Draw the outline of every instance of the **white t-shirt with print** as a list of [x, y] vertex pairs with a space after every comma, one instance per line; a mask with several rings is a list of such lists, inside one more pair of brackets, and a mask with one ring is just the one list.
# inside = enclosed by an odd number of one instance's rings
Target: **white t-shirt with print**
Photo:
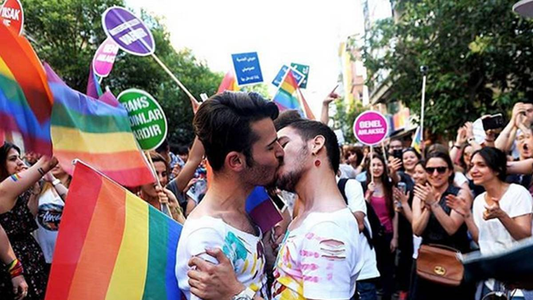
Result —
[[[363, 189], [361, 183], [356, 180], [348, 180], [345, 187], [345, 192], [348, 202], [348, 206], [352, 213], [361, 212], [365, 214], [364, 222], [365, 227], [369, 230], [370, 234], [373, 235], [367, 215], [367, 209], [363, 193]], [[380, 277], [380, 274], [377, 267], [377, 262], [375, 249], [371, 248], [366, 237], [360, 232], [360, 239], [362, 252], [361, 255], [364, 263], [361, 271], [358, 277], [358, 280], [363, 280]]]
[[[499, 253], [511, 248], [517, 242], [511, 235], [499, 219], [483, 220], [483, 213], [487, 204], [485, 198], [486, 191], [475, 198], [473, 206], [473, 219], [479, 231], [478, 242], [482, 255], [490, 255]], [[516, 184], [511, 184], [499, 201], [500, 208], [511, 218], [533, 213], [533, 200], [527, 189], [520, 185]], [[493, 289], [493, 279], [486, 282], [489, 288]]]
[[301, 222], [300, 226], [287, 232], [285, 238], [278, 255], [274, 271], [274, 282], [272, 288], [272, 299], [277, 300], [289, 299], [293, 300], [316, 299], [348, 299], [355, 293], [355, 282], [363, 264], [361, 257], [361, 245], [359, 235], [353, 233], [358, 232], [357, 222], [350, 210], [346, 208], [330, 213], [311, 213]]
[[207, 216], [196, 219], [190, 218], [185, 222], [178, 245], [177, 254], [177, 260], [175, 272], [179, 287], [187, 299], [201, 299], [191, 294], [187, 273], [189, 269], [188, 262], [190, 258], [197, 255], [208, 261], [216, 264], [218, 261], [205, 253], [205, 248], [220, 248], [232, 263], [237, 279], [246, 286], [256, 291], [256, 295], [260, 296], [266, 299], [267, 293], [267, 277], [264, 270], [265, 264], [264, 246], [263, 246], [261, 233], [257, 236], [241, 231], [231, 226], [220, 219]]
[[53, 254], [55, 249], [58, 233], [59, 226], [61, 219], [65, 203], [57, 193], [53, 187], [46, 189], [39, 197], [38, 202], [38, 211], [35, 218], [38, 226], [37, 230], [35, 230], [34, 235], [43, 252], [46, 263], [52, 264]]

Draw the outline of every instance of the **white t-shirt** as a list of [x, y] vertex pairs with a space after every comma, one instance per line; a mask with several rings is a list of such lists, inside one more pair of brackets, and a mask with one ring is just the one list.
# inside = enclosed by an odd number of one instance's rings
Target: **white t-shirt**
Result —
[[464, 183], [468, 183], [468, 180], [464, 174], [460, 172], [455, 172], [454, 177], [454, 185], [457, 187], [461, 188]]
[[289, 299], [293, 300], [318, 299], [348, 299], [355, 293], [355, 282], [362, 267], [360, 236], [355, 234], [358, 230], [357, 222], [348, 208], [329, 213], [311, 213], [301, 222], [300, 226], [287, 232], [285, 238], [278, 255], [274, 271], [274, 282], [272, 288], [272, 299], [276, 300]]
[[340, 178], [346, 178], [355, 179], [356, 175], [355, 170], [351, 165], [345, 164], [340, 164], [339, 166], [340, 174]]
[[[348, 206], [352, 213], [361, 212], [365, 214], [364, 223], [365, 226], [369, 231], [372, 236], [372, 231], [368, 219], [366, 206], [361, 183], [356, 180], [348, 180], [345, 187], [345, 192], [348, 202]], [[363, 266], [357, 280], [363, 280], [380, 277], [380, 274], [377, 267], [376, 253], [374, 248], [370, 248], [368, 241], [364, 234], [360, 232], [360, 239], [362, 251]]]
[[267, 293], [267, 277], [264, 270], [265, 262], [264, 247], [262, 241], [262, 234], [256, 236], [239, 230], [226, 223], [221, 219], [205, 216], [197, 219], [187, 219], [183, 228], [177, 250], [177, 260], [175, 272], [179, 287], [187, 299], [201, 299], [190, 293], [190, 287], [188, 281], [187, 271], [189, 270], [188, 262], [192, 256], [199, 256], [206, 260], [215, 263], [219, 261], [204, 253], [206, 248], [220, 248], [232, 263], [237, 278], [241, 283], [255, 291], [257, 295], [266, 299]]
[[[483, 255], [492, 255], [506, 250], [512, 247], [517, 241], [513, 238], [509, 232], [504, 226], [499, 219], [483, 220], [483, 213], [487, 204], [485, 200], [486, 191], [475, 198], [473, 206], [473, 219], [479, 231], [478, 244]], [[516, 184], [511, 184], [499, 202], [500, 208], [508, 214], [511, 218], [533, 213], [533, 200], [527, 189], [520, 185]], [[493, 289], [493, 280], [485, 282], [489, 288]]]
[[55, 249], [59, 226], [61, 219], [65, 203], [57, 193], [53, 187], [48, 189], [40, 195], [38, 202], [38, 211], [36, 217], [36, 222], [39, 226], [35, 231], [34, 235], [43, 252], [46, 263], [52, 263], [53, 255]]

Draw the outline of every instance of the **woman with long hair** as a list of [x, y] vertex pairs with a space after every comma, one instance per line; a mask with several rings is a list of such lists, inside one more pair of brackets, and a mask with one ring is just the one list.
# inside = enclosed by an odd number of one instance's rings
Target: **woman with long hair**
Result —
[[376, 245], [376, 251], [378, 267], [380, 272], [383, 291], [382, 299], [390, 299], [394, 290], [394, 261], [395, 253], [398, 243], [398, 215], [393, 206], [393, 183], [388, 175], [387, 166], [383, 157], [377, 154], [374, 154], [367, 169], [367, 184], [368, 188], [364, 199], [370, 203], [378, 216], [385, 231], [384, 245]]
[[[437, 244], [454, 248], [463, 253], [470, 252], [469, 240], [463, 216], [450, 208], [446, 203], [446, 198], [449, 194], [463, 198], [470, 204], [470, 197], [469, 193], [453, 185], [454, 170], [452, 161], [447, 153], [437, 151], [427, 153], [425, 169], [428, 176], [428, 183], [424, 185], [418, 184], [415, 188], [415, 196], [413, 202], [413, 234], [422, 237], [422, 245]], [[412, 292], [412, 299], [473, 299], [475, 287], [463, 284], [458, 287], [444, 286], [415, 276]]]
[[[23, 266], [23, 274], [29, 286], [27, 294], [21, 294], [27, 299], [43, 299], [45, 294], [47, 275], [43, 253], [31, 233], [37, 228], [35, 218], [30, 209], [33, 201], [37, 201], [38, 189], [36, 185], [43, 175], [52, 169], [58, 163], [55, 158], [42, 157], [29, 169], [20, 158], [20, 148], [6, 141], [0, 149], [0, 225], [4, 228], [17, 258]], [[15, 295], [9, 274], [0, 273], [0, 294], [3, 299], [14, 299]]]
[[[490, 147], [486, 147], [473, 153], [471, 174], [475, 184], [483, 186], [486, 191], [475, 198], [472, 213], [468, 202], [460, 198], [450, 195], [447, 203], [454, 211], [463, 216], [474, 241], [478, 243], [482, 255], [492, 255], [506, 250], [512, 247], [520, 240], [531, 237], [533, 205], [533, 200], [527, 189], [517, 184], [510, 184], [505, 182], [506, 177], [507, 161], [506, 156], [501, 150]], [[478, 300], [492, 291], [506, 291], [501, 283], [490, 280], [486, 280], [479, 288]], [[519, 292], [515, 296], [522, 297]]]

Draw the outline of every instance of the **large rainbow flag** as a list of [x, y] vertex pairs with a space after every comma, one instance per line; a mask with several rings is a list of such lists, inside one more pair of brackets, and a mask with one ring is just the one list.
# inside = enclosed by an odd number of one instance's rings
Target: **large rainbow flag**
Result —
[[26, 151], [32, 151], [47, 155], [52, 155], [52, 146], [50, 132], [50, 118], [53, 102], [53, 97], [46, 81], [46, 76], [37, 56], [26, 39], [19, 36], [0, 22], [0, 128], [5, 131], [16, 131], [21, 133]]
[[154, 182], [155, 180], [146, 160], [138, 148], [133, 134], [132, 134], [127, 112], [122, 106], [115, 107], [96, 99], [91, 98], [70, 88], [53, 72], [51, 68], [47, 68], [47, 73], [49, 84], [55, 98], [51, 119], [51, 131], [54, 148], [54, 154], [65, 171], [72, 175], [73, 170], [72, 161], [78, 159], [84, 161], [119, 183], [123, 185], [131, 187]]
[[175, 275], [176, 251], [182, 227], [173, 220], [120, 186], [82, 163], [77, 163], [62, 218], [45, 300], [64, 300], [68, 299], [85, 300], [110, 300], [125, 299], [130, 300], [153, 299], [182, 299]]
[[289, 69], [282, 81], [276, 94], [272, 100], [274, 101], [281, 111], [294, 109], [301, 110], [302, 109], [298, 98], [294, 94], [298, 88], [298, 84], [291, 71]]

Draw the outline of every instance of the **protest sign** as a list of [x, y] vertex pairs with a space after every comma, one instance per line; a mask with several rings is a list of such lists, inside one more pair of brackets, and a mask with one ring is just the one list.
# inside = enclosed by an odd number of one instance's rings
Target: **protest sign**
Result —
[[263, 78], [261, 70], [258, 56], [257, 52], [250, 52], [248, 53], [232, 54], [232, 59], [236, 77], [237, 78], [237, 82], [238, 86], [249, 85], [263, 82]]
[[96, 52], [93, 59], [93, 70], [95, 74], [101, 77], [107, 77], [111, 71], [119, 49], [118, 45], [112, 39], [108, 37], [99, 47]]
[[165, 140], [167, 133], [167, 121], [164, 112], [156, 100], [151, 95], [144, 91], [137, 89], [128, 89], [120, 94], [117, 99], [124, 107], [128, 113], [132, 131], [141, 149], [146, 151], [156, 149]]
[[103, 28], [107, 36], [113, 39], [122, 50], [134, 55], [143, 56], [152, 55], [155, 50], [155, 43], [151, 32], [145, 24], [138, 18], [125, 8], [119, 7], [110, 7], [103, 13], [102, 20]]
[[12, 29], [18, 34], [20, 35], [22, 31], [24, 22], [24, 15], [22, 6], [19, 0], [6, 0], [4, 4], [0, 7], [0, 19], [2, 20], [3, 24]]
[[[278, 87], [283, 80], [284, 77], [289, 67], [285, 65], [283, 65], [272, 82], [272, 84]], [[304, 79], [304, 75], [296, 69], [292, 68], [293, 77], [294, 77], [300, 87], [301, 84]]]
[[291, 63], [291, 67], [299, 72], [304, 75], [304, 77], [302, 81], [299, 85], [300, 88], [305, 89], [307, 86], [309, 71], [310, 66], [296, 63]]
[[381, 113], [374, 111], [367, 111], [362, 113], [356, 118], [353, 128], [355, 136], [358, 140], [360, 142], [366, 145], [372, 146], [380, 143], [387, 137], [389, 129], [388, 123], [386, 119]]

